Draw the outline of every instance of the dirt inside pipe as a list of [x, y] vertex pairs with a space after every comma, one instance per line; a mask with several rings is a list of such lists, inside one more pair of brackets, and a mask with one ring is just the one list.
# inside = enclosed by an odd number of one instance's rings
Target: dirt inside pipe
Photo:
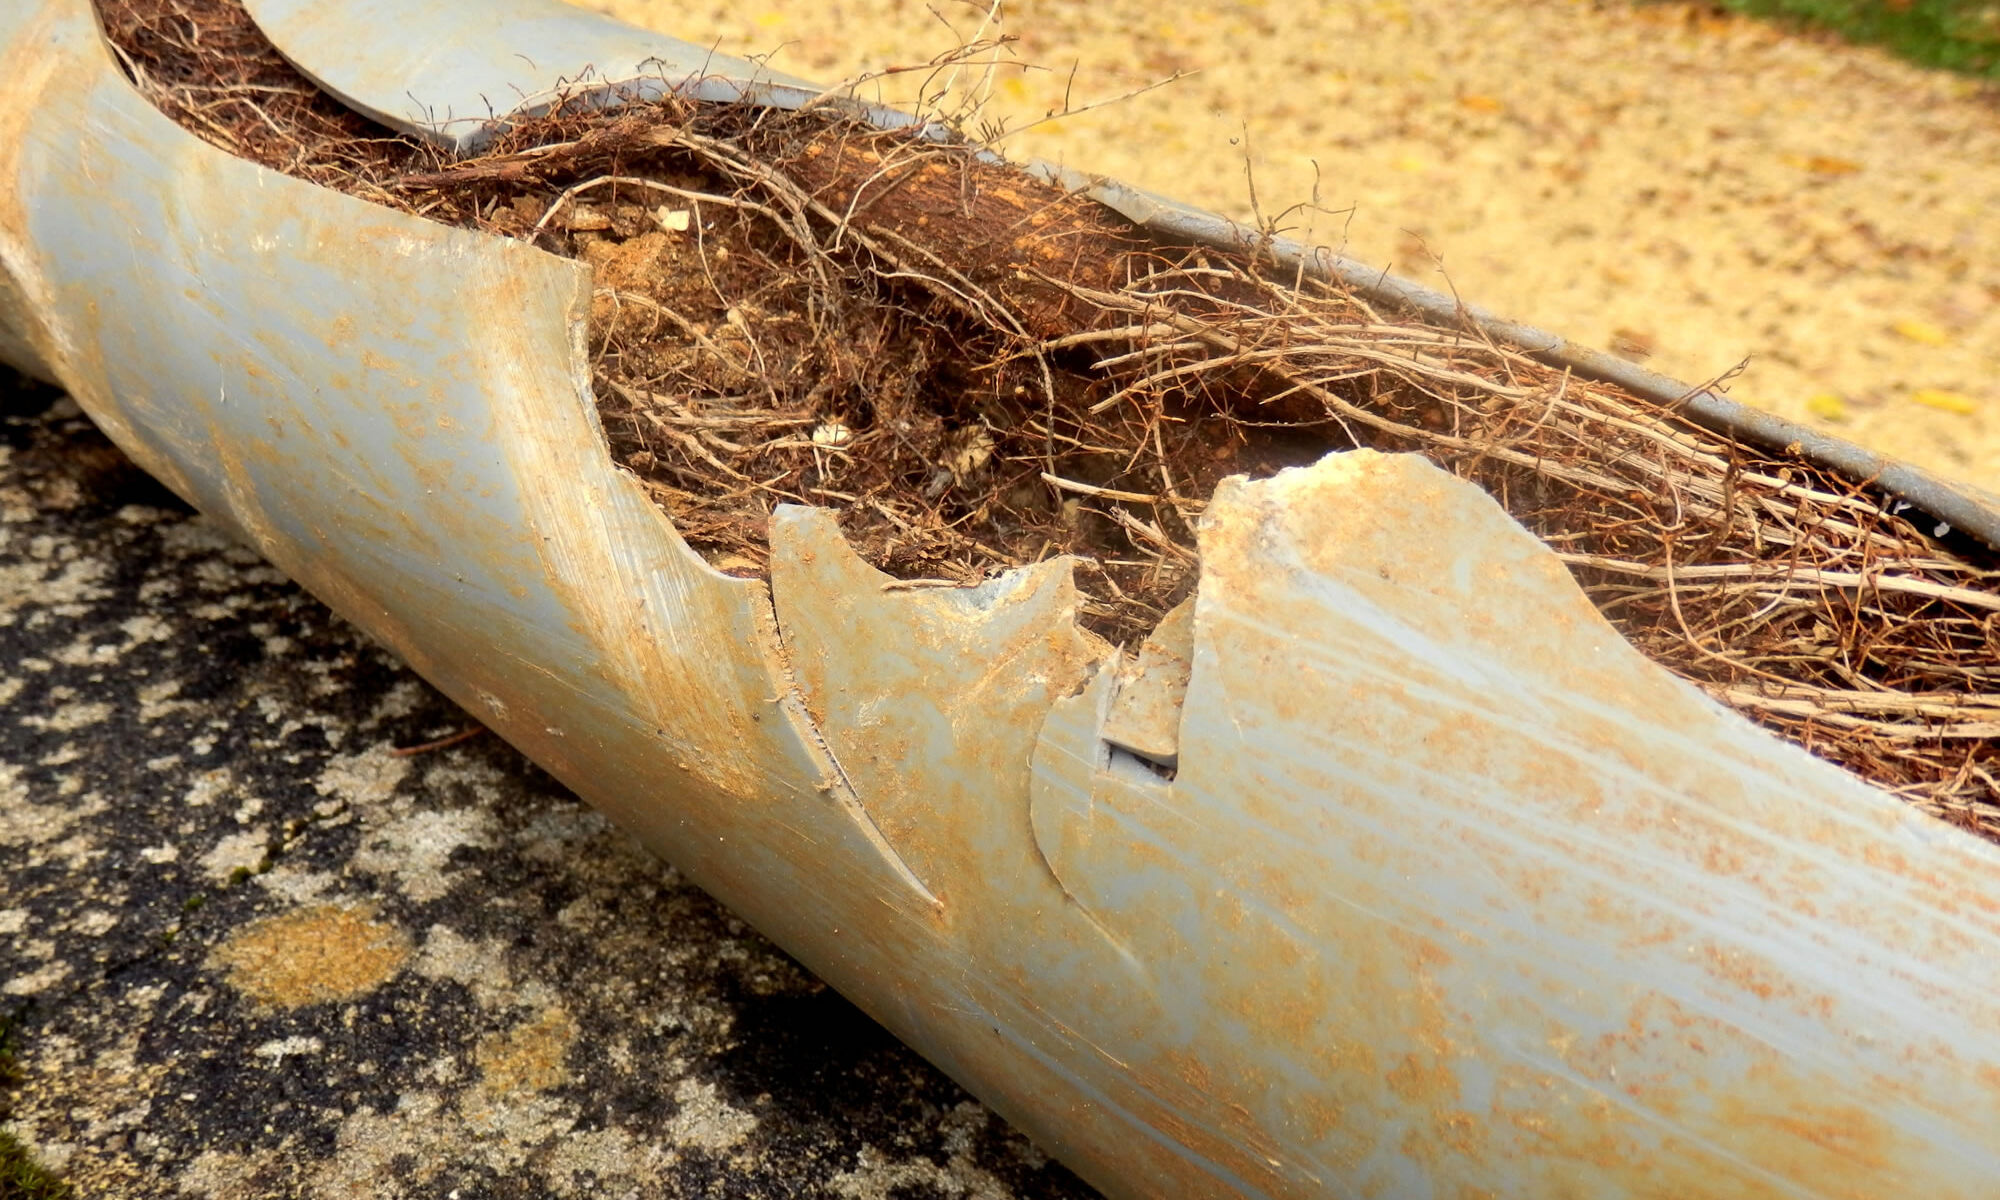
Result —
[[804, 114], [674, 100], [604, 112], [580, 103], [516, 125], [464, 159], [369, 123], [318, 90], [275, 52], [235, 0], [99, 0], [111, 41], [135, 84], [170, 117], [223, 149], [307, 180], [439, 221], [524, 240], [592, 266], [591, 351], [596, 395], [615, 459], [639, 478], [693, 546], [724, 571], [763, 573], [769, 511], [784, 502], [827, 506], [865, 559], [898, 577], [966, 583], [1055, 554], [1077, 555], [1087, 625], [1112, 641], [1131, 645], [1193, 587], [1202, 503], [1224, 475], [1261, 475], [1353, 446], [1419, 453], [1485, 489], [1565, 560], [1598, 607], [1642, 652], [1783, 737], [1958, 825], [2000, 840], [2000, 554], [1925, 526], [1880, 492], [1794, 457], [1734, 444], [1662, 405], [1565, 374], [1470, 332], [1379, 309], [1336, 287], [1269, 269], [1251, 245], [1233, 253], [1164, 243], [1102, 208], [953, 143], [878, 131], [829, 106]]

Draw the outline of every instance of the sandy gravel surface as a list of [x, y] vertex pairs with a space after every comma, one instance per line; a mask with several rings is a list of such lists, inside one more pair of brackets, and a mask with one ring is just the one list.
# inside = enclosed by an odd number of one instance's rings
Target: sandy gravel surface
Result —
[[[1193, 77], [1104, 108], [1023, 130], [1005, 141], [1010, 153], [1060, 159], [1248, 218], [1246, 147], [1266, 218], [1317, 193], [1325, 212], [1288, 218], [1360, 258], [1436, 284], [1449, 280], [1466, 299], [1698, 381], [1752, 359], [1732, 389], [1736, 397], [2000, 491], [2000, 96], [1962, 79], [1923, 71], [1872, 50], [1786, 35], [1768, 26], [1683, 6], [1519, 0], [1341, 0], [1291, 5], [1248, 0], [1222, 6], [1159, 0], [1017, 0], [1004, 14], [1018, 64], [992, 77], [990, 113], [1018, 128], [1060, 105], [1119, 95], [1185, 70]], [[930, 59], [979, 27], [985, 6], [911, 0], [587, 0], [593, 7], [733, 53], [771, 53], [774, 66], [827, 81]], [[891, 97], [910, 97], [920, 74], [888, 82]]]

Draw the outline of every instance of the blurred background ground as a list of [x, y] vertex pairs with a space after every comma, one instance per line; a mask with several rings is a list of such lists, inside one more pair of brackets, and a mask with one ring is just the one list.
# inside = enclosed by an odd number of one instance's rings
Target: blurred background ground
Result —
[[[1247, 159], [1264, 218], [1317, 195], [1322, 212], [1294, 211], [1283, 222], [1381, 266], [1692, 382], [1751, 361], [1732, 387], [1737, 398], [2000, 492], [2000, 84], [1923, 68], [1875, 49], [1702, 5], [1540, 0], [1237, 0], [1009, 0], [995, 28], [1018, 38], [992, 80], [987, 117], [1017, 129], [1005, 149], [1107, 174], [1248, 219]], [[731, 53], [769, 54], [773, 66], [825, 82], [927, 61], [983, 28], [986, 1], [942, 0], [584, 0], [588, 6]], [[1748, 7], [1955, 13], [1963, 45], [2000, 36], [2000, 5], [1922, 0], [1763, 0]], [[1113, 105], [1027, 128], [1047, 112], [1141, 89], [1179, 72], [1196, 74]], [[909, 100], [923, 72], [882, 82], [887, 98]]]

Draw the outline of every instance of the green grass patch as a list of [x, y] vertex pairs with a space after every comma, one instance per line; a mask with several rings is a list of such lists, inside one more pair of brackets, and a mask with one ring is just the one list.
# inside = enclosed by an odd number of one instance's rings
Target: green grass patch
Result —
[[0, 1200], [69, 1200], [74, 1195], [72, 1185], [59, 1179], [37, 1163], [24, 1145], [10, 1133], [0, 1129]]
[[[0, 1200], [71, 1200], [74, 1194], [72, 1186], [58, 1178], [40, 1165], [17, 1137], [0, 1129]], [[0, 1121], [6, 1120], [12, 1110], [7, 1095], [22, 1081], [23, 1073], [16, 1057], [16, 1021], [0, 1015]]]
[[1857, 43], [1880, 45], [1902, 57], [1923, 66], [1949, 70], [1987, 79], [2000, 80], [2000, 2], [1989, 0], [1719, 0], [1723, 8], [1750, 15], [1786, 21], [1800, 26], [1828, 30]]

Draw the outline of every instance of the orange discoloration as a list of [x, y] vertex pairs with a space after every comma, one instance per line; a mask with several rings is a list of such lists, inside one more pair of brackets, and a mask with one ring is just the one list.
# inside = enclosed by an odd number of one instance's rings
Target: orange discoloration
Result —
[[1742, 950], [1722, 947], [1710, 942], [1703, 942], [1696, 951], [1711, 975], [1764, 1001], [1779, 997], [1794, 998], [1798, 991], [1780, 975]]
[[[6, 80], [9, 103], [0, 107], [0, 179], [14, 180], [20, 169], [20, 158], [27, 141], [27, 132], [43, 105], [40, 96], [64, 71], [66, 62], [48, 49], [59, 42], [56, 34], [72, 23], [66, 19], [65, 4], [58, 0], [45, 0], [38, 15], [28, 20], [8, 45], [0, 48], [0, 79]], [[16, 188], [0, 188], [0, 228], [25, 236], [25, 217]]]
[[1457, 1089], [1455, 1075], [1436, 1061], [1428, 1061], [1416, 1054], [1405, 1055], [1399, 1065], [1384, 1076], [1384, 1080], [1390, 1091], [1412, 1103], [1430, 1104], [1448, 1093], [1455, 1094]]
[[1767, 1118], [1773, 1126], [1813, 1144], [1857, 1166], [1873, 1169], [1886, 1165], [1885, 1149], [1889, 1140], [1885, 1129], [1874, 1115], [1859, 1107], [1849, 1106], [1815, 1111], [1811, 1106], [1802, 1106], [1792, 1115]]
[[47, 281], [34, 272], [23, 191], [18, 185], [30, 124], [45, 113], [44, 93], [71, 74], [61, 56], [50, 52], [65, 24], [62, 3], [47, 0], [40, 13], [27, 19], [13, 42], [0, 47], [0, 81], [4, 81], [7, 102], [0, 105], [0, 345], [14, 341], [17, 334], [24, 346], [50, 370], [60, 370], [58, 347], [45, 322]]
[[1737, 1096], [1724, 1096], [1721, 1106], [1726, 1122], [1743, 1130], [1744, 1137], [1757, 1147], [1758, 1160], [1772, 1169], [1795, 1178], [1835, 1179], [1884, 1167], [1897, 1140], [1893, 1131], [1874, 1113], [1855, 1105], [1822, 1105], [1795, 1094], [1781, 1109], [1753, 1107]]
[[330, 904], [312, 907], [256, 922], [239, 930], [213, 952], [211, 964], [225, 971], [228, 982], [256, 1002], [274, 1008], [290, 1008], [352, 998], [373, 990], [400, 971], [410, 955], [409, 937], [398, 928], [375, 920], [373, 908], [363, 905]]
[[1978, 1067], [1976, 1073], [1981, 1084], [1994, 1094], [1996, 1101], [2000, 1101], [2000, 1065], [1987, 1064]]
[[549, 1090], [569, 1079], [564, 1059], [578, 1032], [574, 1021], [561, 1006], [551, 1006], [533, 1019], [502, 1032], [481, 1039], [473, 1055], [482, 1075], [482, 1087], [495, 1094], [510, 1094]]

